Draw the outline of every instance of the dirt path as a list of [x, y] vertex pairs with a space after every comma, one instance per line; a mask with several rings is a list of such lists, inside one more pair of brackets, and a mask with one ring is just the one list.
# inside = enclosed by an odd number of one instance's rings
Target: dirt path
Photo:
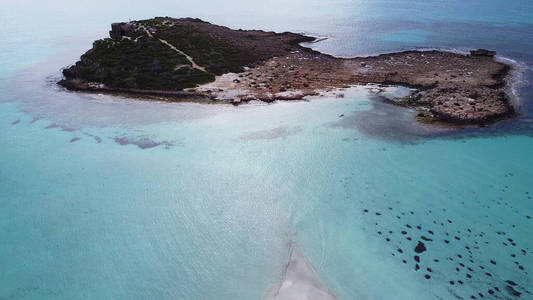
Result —
[[159, 39], [161, 42], [171, 48], [171, 49], [184, 56], [188, 59], [191, 64], [193, 68], [200, 70], [204, 72], [207, 72], [204, 67], [202, 67], [195, 63], [192, 57], [191, 57], [182, 51], [178, 49], [174, 46], [165, 40], [161, 39]]
[[144, 26], [142, 25], [138, 25], [138, 27], [136, 28], [144, 30], [148, 36], [152, 38], [153, 36], [149, 30]]

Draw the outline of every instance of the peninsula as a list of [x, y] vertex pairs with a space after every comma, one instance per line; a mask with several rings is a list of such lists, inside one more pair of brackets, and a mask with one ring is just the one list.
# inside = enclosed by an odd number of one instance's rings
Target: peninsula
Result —
[[191, 18], [180, 18], [158, 17], [153, 19], [112, 24], [109, 38], [95, 41], [92, 48], [84, 54], [78, 62], [63, 70], [64, 79], [57, 83], [68, 89], [98, 92], [123, 93], [147, 95], [172, 99], [205, 99], [236, 104], [252, 100], [268, 101], [281, 100], [296, 100], [323, 92], [359, 84], [403, 85], [415, 88], [416, 92], [407, 97], [392, 101], [394, 104], [418, 108], [420, 119], [457, 124], [484, 124], [514, 115], [514, 110], [506, 91], [510, 77], [511, 66], [495, 60], [493, 50], [473, 50], [468, 55], [441, 51], [407, 51], [367, 57], [339, 58], [318, 52], [300, 44], [314, 42], [315, 38], [289, 32], [279, 33], [256, 30], [236, 30]]

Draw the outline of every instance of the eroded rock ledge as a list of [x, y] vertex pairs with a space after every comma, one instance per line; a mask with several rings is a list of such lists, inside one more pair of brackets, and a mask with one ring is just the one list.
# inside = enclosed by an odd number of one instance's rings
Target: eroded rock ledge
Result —
[[305, 42], [313, 42], [314, 38], [292, 33], [278, 33], [253, 30], [234, 30], [191, 18], [177, 19], [165, 17], [133, 22], [112, 24], [111, 38], [96, 41], [91, 49], [74, 65], [63, 70], [65, 78], [58, 83], [69, 89], [77, 90], [142, 94], [170, 98], [197, 98], [236, 103], [252, 100], [272, 101], [277, 100], [295, 100], [324, 91], [367, 83], [404, 85], [416, 88], [418, 92], [408, 97], [394, 101], [395, 104], [419, 108], [419, 117], [425, 120], [464, 124], [484, 124], [510, 116], [515, 112], [506, 93], [511, 67], [494, 59], [495, 52], [481, 49], [473, 51], [468, 55], [439, 51], [408, 51], [369, 57], [339, 58], [320, 53], [300, 45]]

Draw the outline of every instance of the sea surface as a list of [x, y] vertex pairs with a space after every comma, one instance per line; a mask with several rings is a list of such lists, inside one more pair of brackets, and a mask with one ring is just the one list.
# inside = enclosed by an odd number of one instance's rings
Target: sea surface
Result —
[[[533, 2], [525, 0], [455, 0], [211, 1], [66, 1], [0, 0], [0, 299], [263, 299], [282, 278], [291, 248], [297, 247], [313, 266], [322, 283], [340, 299], [515, 299], [533, 299], [533, 110]], [[310, 47], [337, 56], [367, 55], [409, 49], [435, 48], [459, 51], [482, 47], [497, 50], [500, 57], [517, 65], [515, 92], [518, 117], [486, 128], [445, 129], [416, 123], [413, 110], [391, 106], [376, 96], [374, 87], [357, 87], [302, 101], [237, 106], [158, 102], [114, 96], [67, 92], [55, 84], [62, 68], [74, 62], [97, 39], [106, 37], [112, 22], [149, 18], [154, 16], [195, 17], [234, 28], [300, 32], [328, 38]], [[388, 88], [384, 94], [402, 94], [402, 89]]]

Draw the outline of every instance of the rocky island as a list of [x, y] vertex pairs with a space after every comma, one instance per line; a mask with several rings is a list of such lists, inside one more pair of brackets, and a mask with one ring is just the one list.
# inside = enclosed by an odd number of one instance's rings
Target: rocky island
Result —
[[418, 108], [420, 119], [457, 124], [484, 124], [514, 115], [514, 110], [506, 91], [510, 77], [511, 66], [495, 60], [495, 52], [480, 49], [464, 54], [440, 51], [407, 51], [367, 57], [338, 58], [304, 47], [300, 43], [313, 42], [315, 38], [289, 32], [279, 33], [256, 30], [235, 30], [190, 18], [157, 17], [153, 19], [123, 23], [113, 23], [109, 38], [95, 41], [92, 49], [86, 52], [76, 64], [63, 70], [64, 79], [58, 83], [68, 89], [98, 92], [141, 94], [169, 99], [205, 99], [229, 102], [236, 104], [252, 100], [270, 101], [279, 100], [295, 100], [326, 91], [362, 84], [402, 85], [415, 88], [416, 92], [407, 97], [395, 100], [394, 104]]

